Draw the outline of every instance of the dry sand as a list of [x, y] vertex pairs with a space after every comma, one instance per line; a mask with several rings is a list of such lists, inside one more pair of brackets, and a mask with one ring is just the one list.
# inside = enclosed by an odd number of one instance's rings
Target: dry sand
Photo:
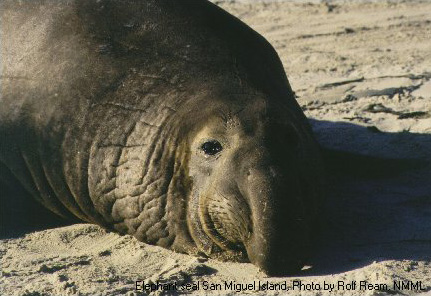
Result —
[[[431, 296], [431, 1], [399, 1], [347, 2], [311, 3], [270, 1], [263, 3], [248, 1], [215, 1], [222, 7], [237, 16], [268, 39], [279, 53], [292, 86], [322, 145], [326, 147], [368, 155], [401, 159], [419, 159], [414, 164], [402, 165], [382, 162], [380, 172], [372, 171], [360, 161], [338, 174], [329, 174], [328, 190], [322, 234], [316, 243], [316, 251], [307, 269], [292, 277], [280, 278], [268, 278], [251, 264], [227, 263], [192, 257], [141, 243], [131, 237], [108, 233], [96, 226], [82, 224], [32, 233], [18, 238], [1, 240], [0, 248], [1, 264], [0, 295], [146, 295], [146, 292], [135, 292], [135, 281], [187, 284], [201, 284], [191, 295], [232, 295], [245, 294], [268, 295], [379, 295], [392, 294], [409, 295], [418, 294]], [[290, 289], [295, 281], [301, 281], [304, 289], [269, 291], [258, 290], [237, 292], [224, 285], [232, 281], [236, 284], [283, 283]], [[393, 281], [421, 281], [423, 290], [393, 290]], [[360, 290], [360, 281], [366, 281], [371, 284], [386, 284], [390, 291]], [[204, 282], [221, 285], [221, 290], [211, 292], [204, 289]], [[323, 291], [324, 284], [335, 284], [333, 292]], [[150, 295], [171, 295], [172, 291], [155, 291]], [[345, 289], [352, 281], [357, 283], [353, 290]], [[337, 284], [342, 282], [346, 285], [344, 289]]]

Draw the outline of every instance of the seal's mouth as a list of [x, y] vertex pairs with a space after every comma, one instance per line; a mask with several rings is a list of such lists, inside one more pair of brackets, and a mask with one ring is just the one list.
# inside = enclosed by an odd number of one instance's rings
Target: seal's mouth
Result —
[[[245, 245], [249, 239], [252, 231], [251, 216], [250, 210], [245, 200], [240, 196], [223, 195], [219, 194], [214, 194], [200, 198], [199, 211], [199, 217], [203, 230], [208, 237], [223, 251], [231, 253], [243, 253], [240, 257], [247, 258], [247, 254]], [[240, 259], [244, 262], [244, 258]]]

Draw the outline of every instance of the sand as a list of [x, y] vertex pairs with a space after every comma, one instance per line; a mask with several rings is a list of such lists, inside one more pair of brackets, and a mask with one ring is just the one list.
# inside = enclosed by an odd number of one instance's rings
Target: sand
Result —
[[[250, 264], [222, 262], [175, 253], [139, 242], [132, 237], [109, 233], [97, 226], [81, 224], [29, 233], [16, 238], [1, 240], [0, 248], [1, 264], [0, 295], [172, 295], [186, 292], [192, 295], [235, 295], [242, 294], [265, 295], [431, 295], [431, 1], [331, 1], [327, 3], [295, 1], [291, 2], [214, 1], [219, 5], [241, 19], [268, 39], [278, 52], [299, 102], [310, 121], [320, 143], [325, 147], [371, 156], [397, 159], [379, 163], [379, 171], [366, 164], [370, 159], [360, 159], [328, 172], [328, 194], [325, 204], [321, 233], [315, 244], [315, 251], [308, 266], [294, 276], [282, 278], [270, 278]], [[137, 280], [139, 286], [152, 283], [177, 284], [177, 291], [160, 289], [156, 291], [135, 291]], [[403, 283], [408, 289], [396, 289], [394, 283]], [[263, 288], [278, 288], [269, 291]]]

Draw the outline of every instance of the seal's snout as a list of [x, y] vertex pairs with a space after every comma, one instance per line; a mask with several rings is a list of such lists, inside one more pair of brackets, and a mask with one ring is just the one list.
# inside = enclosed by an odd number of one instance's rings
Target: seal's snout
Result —
[[248, 257], [251, 263], [259, 267], [263, 271], [270, 276], [285, 276], [299, 271], [304, 264], [304, 249], [301, 248], [303, 239], [296, 235], [290, 236], [285, 230], [287, 229], [282, 230], [280, 235], [276, 235], [269, 233], [262, 233], [261, 229], [256, 228], [250, 239], [245, 245]]
[[257, 266], [264, 272], [269, 276], [284, 276], [298, 272], [303, 265], [303, 261], [299, 259], [295, 258], [286, 258], [283, 254], [287, 251], [281, 247], [278, 251], [273, 251], [259, 252], [263, 249], [255, 244], [251, 244], [246, 248], [247, 252], [250, 262]]
[[251, 210], [252, 235], [244, 243], [249, 260], [270, 276], [279, 276], [297, 273], [303, 265], [308, 252], [309, 231], [303, 212], [299, 188], [291, 175], [287, 173], [283, 173], [279, 167], [269, 165], [262, 169], [252, 169], [246, 178], [247, 181], [241, 184]]
[[304, 264], [307, 251], [307, 244], [306, 229], [300, 225], [293, 225], [286, 218], [284, 222], [264, 219], [268, 221], [261, 221], [261, 223], [254, 221], [252, 234], [249, 240], [245, 242], [246, 249], [249, 260], [267, 274], [271, 276], [282, 276], [292, 274], [299, 271]]

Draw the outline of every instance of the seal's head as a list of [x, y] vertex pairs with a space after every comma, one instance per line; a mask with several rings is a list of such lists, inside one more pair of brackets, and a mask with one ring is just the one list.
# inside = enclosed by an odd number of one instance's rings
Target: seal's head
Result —
[[317, 149], [308, 127], [290, 108], [266, 99], [264, 94], [233, 94], [227, 99], [215, 102], [214, 107], [200, 111], [201, 115], [193, 119], [199, 123], [199, 127], [194, 134], [190, 144], [189, 174], [192, 181], [192, 188], [188, 204], [188, 223], [190, 232], [198, 248], [211, 257], [225, 258], [229, 259], [245, 257], [270, 275], [279, 275], [291, 273], [300, 269], [303, 265], [310, 242], [310, 229], [316, 214], [316, 200], [319, 194], [316, 183], [319, 177], [319, 159]]

